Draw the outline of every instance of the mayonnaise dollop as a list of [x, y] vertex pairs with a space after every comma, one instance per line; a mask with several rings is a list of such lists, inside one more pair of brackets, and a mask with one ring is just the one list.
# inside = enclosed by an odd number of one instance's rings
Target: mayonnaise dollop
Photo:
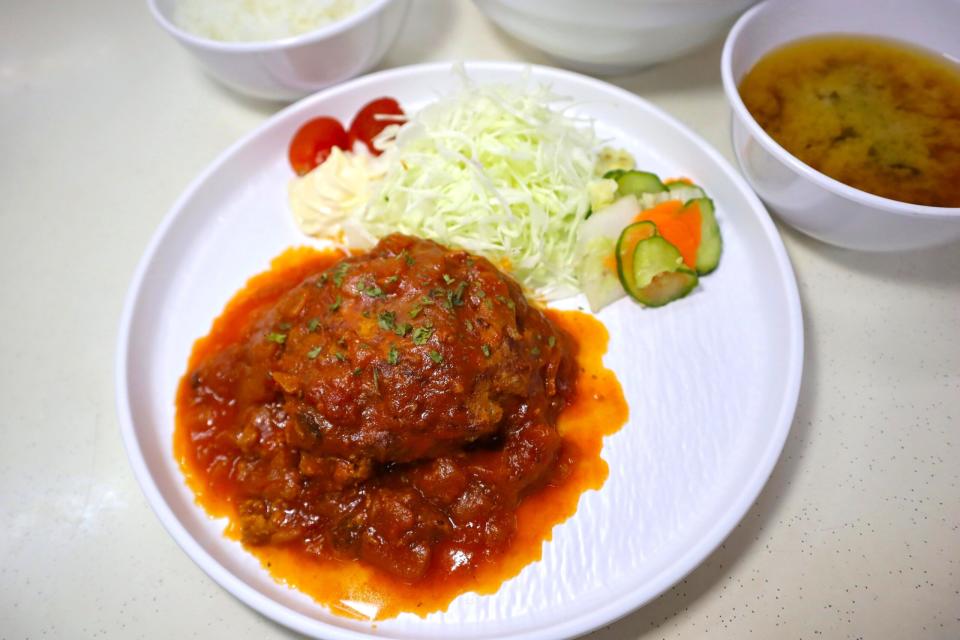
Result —
[[357, 248], [371, 246], [374, 240], [358, 222], [359, 214], [367, 204], [385, 175], [389, 162], [390, 150], [379, 156], [374, 156], [364, 151], [359, 152], [347, 151], [334, 147], [327, 159], [313, 170], [302, 177], [293, 178], [289, 186], [289, 204], [298, 227], [307, 235], [338, 240], [345, 240], [347, 245]]

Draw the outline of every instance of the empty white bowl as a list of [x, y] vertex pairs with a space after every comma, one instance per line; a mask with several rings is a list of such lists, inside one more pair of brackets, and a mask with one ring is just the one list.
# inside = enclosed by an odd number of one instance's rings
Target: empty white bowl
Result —
[[880, 251], [915, 249], [946, 243], [960, 238], [960, 208], [933, 207], [905, 203], [863, 192], [824, 175], [793, 156], [769, 136], [749, 113], [738, 92], [739, 82], [763, 55], [785, 43], [804, 37], [834, 33], [864, 34], [899, 39], [960, 61], [960, 37], [956, 34], [960, 19], [960, 4], [954, 0], [918, 0], [909, 3], [892, 0], [767, 0], [745, 13], [732, 29], [725, 44], [722, 59], [723, 86], [733, 112], [732, 125], [733, 147], [743, 173], [759, 195], [782, 220], [811, 236], [831, 244], [854, 249]]
[[278, 40], [250, 42], [224, 42], [203, 37], [185, 30], [174, 21], [175, 0], [147, 0], [152, 14], [159, 24], [193, 55], [209, 73], [224, 84], [241, 93], [260, 98], [291, 101], [366, 72], [380, 61], [398, 34], [410, 0], [373, 0], [351, 15], [307, 33]]
[[524, 42], [544, 51], [564, 66], [591, 74], [608, 75], [624, 73], [679, 56], [700, 47], [723, 34], [737, 15], [757, 0], [595, 0], [588, 2], [581, 0], [473, 0], [484, 14], [506, 32]]

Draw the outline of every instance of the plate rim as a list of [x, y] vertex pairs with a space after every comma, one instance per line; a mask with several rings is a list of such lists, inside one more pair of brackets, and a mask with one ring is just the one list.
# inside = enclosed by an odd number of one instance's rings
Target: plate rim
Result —
[[[471, 60], [462, 63], [468, 72], [472, 70], [520, 76], [529, 70], [531, 77], [546, 81], [557, 77], [603, 90], [628, 104], [635, 103], [649, 110], [690, 139], [716, 164], [749, 202], [781, 272], [790, 341], [788, 349], [784, 394], [768, 445], [757, 460], [753, 472], [715, 522], [692, 547], [672, 561], [640, 589], [624, 592], [586, 615], [549, 625], [498, 637], [513, 640], [539, 640], [576, 637], [615, 622], [657, 598], [699, 566], [726, 539], [756, 501], [780, 457], [794, 417], [799, 396], [804, 359], [804, 330], [800, 299], [795, 274], [781, 237], [764, 205], [731, 163], [701, 136], [666, 111], [637, 94], [607, 82], [582, 74], [549, 66], [507, 61]], [[168, 533], [193, 562], [226, 591], [262, 615], [306, 635], [316, 638], [319, 631], [331, 640], [365, 640], [380, 636], [339, 626], [300, 613], [263, 594], [224, 567], [200, 546], [173, 512], [150, 473], [136, 435], [127, 382], [132, 318], [145, 282], [144, 277], [172, 227], [182, 214], [186, 205], [205, 182], [245, 146], [289, 114], [336, 95], [389, 79], [453, 69], [452, 62], [431, 62], [392, 68], [368, 74], [307, 96], [266, 118], [215, 157], [185, 188], [164, 215], [139, 259], [125, 297], [120, 318], [115, 358], [115, 402], [123, 444], [134, 475], [150, 507]]]

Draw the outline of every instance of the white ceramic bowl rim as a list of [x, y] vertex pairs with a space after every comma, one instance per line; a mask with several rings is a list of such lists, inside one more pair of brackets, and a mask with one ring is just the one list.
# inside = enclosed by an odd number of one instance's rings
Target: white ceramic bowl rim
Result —
[[[734, 112], [749, 129], [752, 135], [768, 152], [798, 173], [804, 176], [819, 186], [835, 194], [866, 206], [912, 217], [939, 218], [949, 218], [960, 217], [960, 207], [938, 207], [907, 203], [879, 196], [851, 187], [812, 168], [790, 153], [770, 136], [756, 121], [744, 104], [733, 76], [732, 61], [733, 51], [741, 34], [750, 24], [757, 14], [765, 10], [771, 4], [780, 0], [765, 0], [744, 13], [733, 26], [727, 38], [722, 52], [721, 67], [722, 81], [727, 98]], [[832, 33], [827, 29], [824, 34]]]
[[222, 41], [204, 37], [193, 33], [182, 28], [164, 14], [157, 5], [158, 0], [147, 0], [148, 7], [158, 23], [172, 35], [195, 46], [218, 52], [259, 52], [293, 48], [301, 45], [314, 43], [347, 30], [370, 15], [377, 12], [393, 0], [372, 0], [357, 11], [343, 18], [304, 33], [280, 39], [251, 41]]

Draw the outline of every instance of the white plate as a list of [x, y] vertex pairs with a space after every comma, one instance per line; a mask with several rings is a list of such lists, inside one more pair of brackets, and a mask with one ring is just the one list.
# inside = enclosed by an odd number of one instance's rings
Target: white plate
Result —
[[[689, 572], [725, 538], [756, 498], [780, 453], [794, 413], [802, 369], [802, 322], [795, 279], [778, 234], [758, 199], [720, 155], [682, 125], [634, 95], [600, 81], [552, 68], [532, 67], [533, 77], [578, 100], [577, 112], [595, 117], [599, 134], [632, 151], [641, 165], [665, 176], [689, 175], [714, 198], [725, 244], [720, 266], [688, 298], [652, 311], [624, 299], [598, 314], [612, 335], [606, 363], [616, 371], [630, 406], [630, 421], [603, 445], [611, 473], [602, 490], [583, 495], [576, 516], [556, 528], [540, 562], [530, 565], [491, 596], [462, 595], [445, 612], [422, 619], [408, 614], [373, 625], [336, 617], [304, 595], [275, 583], [252, 556], [222, 535], [224, 523], [209, 518], [195, 503], [172, 456], [175, 389], [194, 340], [205, 334], [230, 297], [286, 247], [306, 243], [293, 224], [286, 205], [286, 185], [291, 176], [285, 153], [292, 134], [308, 118], [327, 113], [346, 121], [368, 100], [385, 95], [396, 97], [407, 110], [415, 110], [457, 84], [448, 64], [429, 64], [376, 73], [315, 95], [277, 114], [222, 155], [184, 192], [157, 231], [134, 277], [123, 314], [118, 346], [117, 399], [123, 437], [137, 478], [162, 523], [193, 560], [228, 591], [268, 617], [309, 635], [327, 638], [464, 638], [557, 638], [578, 635], [608, 623], [651, 600]], [[509, 63], [468, 63], [469, 76], [480, 81], [518, 81], [527, 67]]]

